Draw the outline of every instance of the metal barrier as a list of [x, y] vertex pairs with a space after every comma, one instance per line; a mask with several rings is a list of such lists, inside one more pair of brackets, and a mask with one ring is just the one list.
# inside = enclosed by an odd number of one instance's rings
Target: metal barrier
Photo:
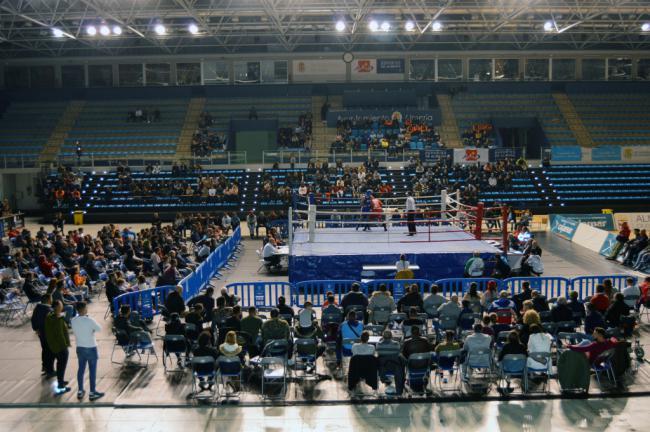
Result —
[[277, 300], [279, 296], [284, 296], [287, 301], [287, 305], [292, 305], [292, 284], [285, 282], [240, 282], [228, 284], [226, 288], [240, 298], [240, 305], [244, 308], [252, 306], [259, 308], [268, 308], [277, 306]]
[[326, 293], [331, 290], [339, 304], [344, 295], [351, 290], [352, 284], [360, 282], [352, 280], [314, 280], [312, 281], [305, 281], [294, 284], [292, 288], [292, 305], [296, 305], [304, 308], [304, 304], [307, 300], [317, 307], [322, 306], [326, 298]]
[[483, 292], [486, 290], [488, 282], [493, 281], [497, 283], [497, 290], [501, 290], [503, 286], [503, 281], [492, 278], [451, 278], [447, 279], [442, 279], [434, 282], [440, 289], [440, 295], [447, 296], [456, 295], [461, 297], [468, 291], [471, 284], [476, 283], [479, 292]]
[[630, 275], [606, 275], [604, 276], [584, 276], [576, 277], [571, 280], [572, 290], [578, 291], [579, 298], [583, 299], [588, 296], [592, 296], [595, 292], [596, 286], [603, 283], [604, 280], [611, 279], [614, 287], [615, 288], [620, 291], [625, 287], [625, 280], [629, 277], [634, 277]]
[[528, 282], [532, 290], [536, 290], [548, 298], [556, 298], [560, 296], [564, 296], [567, 297], [572, 285], [572, 281], [566, 278], [560, 277], [513, 277], [503, 281], [503, 289], [507, 290], [512, 294], [516, 294], [522, 291], [522, 286], [524, 282]]
[[160, 313], [160, 306], [164, 305], [167, 295], [176, 288], [170, 285], [132, 292], [121, 295], [113, 299], [113, 311], [116, 317], [122, 305], [129, 305], [131, 310], [137, 312], [142, 319], [151, 319], [156, 315]]
[[378, 279], [364, 283], [364, 291], [369, 295], [378, 290], [380, 285], [386, 285], [387, 289], [391, 292], [395, 301], [397, 301], [404, 296], [407, 288], [414, 284], [418, 285], [421, 295], [429, 291], [431, 285], [430, 281], [422, 279]]

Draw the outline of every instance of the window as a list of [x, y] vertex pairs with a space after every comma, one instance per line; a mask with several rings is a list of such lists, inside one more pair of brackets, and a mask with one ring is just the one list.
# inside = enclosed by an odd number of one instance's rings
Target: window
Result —
[[143, 86], [143, 69], [142, 64], [121, 64], [118, 66], [119, 76], [119, 87], [132, 87]]
[[605, 59], [582, 59], [582, 80], [589, 80], [593, 81], [598, 80], [605, 80]]
[[549, 59], [527, 59], [525, 65], [525, 80], [530, 81], [548, 81], [549, 69]]
[[201, 63], [179, 63], [176, 65], [177, 75], [177, 85], [181, 86], [196, 85], [201, 85]]
[[639, 80], [643, 80], [647, 81], [650, 80], [650, 59], [639, 59], [638, 62], [637, 73], [637, 77]]
[[632, 60], [628, 58], [615, 58], [617, 59], [610, 58], [608, 61], [608, 80], [630, 80], [632, 77]]
[[147, 86], [169, 86], [171, 82], [170, 63], [160, 63], [158, 64], [145, 64], [146, 82]]
[[55, 88], [55, 77], [54, 66], [32, 66], [30, 68], [31, 88]]
[[488, 81], [492, 80], [492, 59], [469, 59], [469, 81]]
[[432, 60], [410, 60], [410, 66], [409, 79], [416, 81], [435, 81], [435, 60], [431, 59]]
[[21, 66], [9, 66], [5, 68], [5, 87], [10, 89], [29, 88], [29, 68]]
[[224, 84], [228, 84], [230, 80], [229, 68], [229, 64], [224, 61], [207, 61], [203, 63], [203, 81], [205, 85]]
[[239, 61], [234, 63], [234, 77], [236, 83], [251, 84], [260, 82], [260, 62], [253, 61], [249, 62], [243, 61]]
[[576, 79], [576, 59], [552, 59], [552, 77], [553, 81], [572, 81]]
[[463, 75], [462, 60], [458, 59], [438, 59], [438, 81], [460, 81], [463, 79]]
[[113, 73], [111, 65], [88, 65], [88, 77], [89, 87], [113, 87]]
[[495, 72], [494, 81], [511, 81], [519, 79], [519, 59], [495, 59]]
[[81, 88], [85, 87], [85, 80], [84, 65], [65, 65], [61, 67], [61, 79], [63, 88]]

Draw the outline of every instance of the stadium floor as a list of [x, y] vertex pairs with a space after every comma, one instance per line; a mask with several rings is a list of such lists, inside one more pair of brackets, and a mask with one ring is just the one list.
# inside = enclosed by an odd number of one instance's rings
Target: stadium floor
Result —
[[[390, 430], [402, 425], [402, 430], [421, 430], [425, 427], [518, 430], [528, 426], [537, 430], [587, 428], [601, 431], [609, 427], [644, 430], [637, 414], [646, 398], [627, 398], [650, 394], [650, 365], [643, 362], [633, 379], [628, 379], [625, 394], [609, 388], [601, 393], [596, 382], [592, 382], [589, 400], [560, 400], [557, 382], [551, 382], [550, 396], [539, 395], [527, 400], [520, 400], [518, 388], [507, 401], [493, 389], [488, 393], [488, 400], [460, 402], [468, 396], [451, 391], [444, 400], [436, 391], [427, 401], [409, 400], [407, 404], [375, 399], [368, 391], [352, 405], [343, 379], [337, 377], [307, 384], [289, 383], [285, 403], [263, 403], [257, 390], [242, 393], [239, 406], [223, 406], [203, 407], [186, 397], [191, 393], [191, 374], [165, 374], [161, 363], [162, 341], [155, 341], [159, 362], [146, 369], [113, 366], [109, 360], [113, 343], [109, 321], [102, 320], [108, 304], [103, 297], [90, 304], [90, 314], [103, 324], [99, 345], [98, 389], [106, 392], [106, 397], [94, 403], [76, 401], [76, 356], [72, 349], [66, 376], [73, 391], [58, 397], [52, 394], [53, 381], [46, 383], [40, 376], [40, 346], [28, 323], [3, 329], [0, 344], [0, 413], [0, 430], [33, 430], [57, 425], [74, 430], [174, 430], [193, 425], [205, 430], [216, 426], [231, 430], [253, 427], [259, 429], [339, 430], [352, 428]], [[553, 236], [541, 234], [539, 238], [548, 275], [574, 276], [588, 274], [621, 274], [624, 269], [585, 249]], [[244, 240], [245, 252], [234, 270], [224, 275], [217, 287], [233, 281], [286, 280], [286, 276], [271, 277], [257, 273], [258, 261], [255, 251], [259, 246], [258, 241]], [[641, 325], [641, 341], [647, 345], [650, 340], [650, 323]], [[318, 367], [321, 374], [332, 375], [322, 362]], [[597, 399], [604, 395], [617, 397]]]

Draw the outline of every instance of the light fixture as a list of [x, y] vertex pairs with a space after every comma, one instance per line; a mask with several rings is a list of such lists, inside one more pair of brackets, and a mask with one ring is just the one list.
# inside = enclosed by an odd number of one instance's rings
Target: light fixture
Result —
[[199, 29], [197, 25], [195, 23], [191, 23], [188, 27], [189, 34], [190, 33], [194, 35], [198, 33]]
[[339, 32], [343, 32], [345, 30], [346, 26], [344, 21], [342, 20], [338, 20], [335, 25], [335, 29]]
[[432, 30], [436, 32], [437, 32], [441, 31], [443, 27], [441, 22], [438, 21], [434, 21], [432, 24]]
[[645, 32], [650, 31], [650, 23], [644, 23], [643, 25], [642, 23], [641, 30]]
[[64, 35], [62, 30], [58, 28], [54, 27], [56, 28], [52, 28], [52, 33], [54, 37], [59, 38], [63, 37]]
[[383, 21], [381, 25], [381, 30], [385, 32], [386, 32], [390, 31], [391, 27], [389, 22], [387, 21]]
[[165, 26], [161, 24], [157, 24], [156, 26], [155, 24], [154, 30], [158, 35], [162, 35], [161, 36], [166, 34], [166, 30]]
[[116, 25], [115, 25], [112, 30], [113, 34], [118, 36], [122, 34], [122, 28], [120, 26]]
[[548, 32], [552, 31], [554, 29], [554, 25], [552, 21], [546, 21], [544, 24], [544, 30]]
[[379, 29], [379, 23], [375, 20], [371, 20], [368, 26], [370, 31], [375, 32], [377, 32]]
[[89, 25], [91, 26], [87, 26], [86, 31], [87, 35], [91, 36], [95, 36], [97, 34], [97, 30], [95, 26]]
[[410, 20], [405, 23], [405, 30], [409, 32], [414, 31], [415, 29], [415, 25], [413, 21]]
[[106, 25], [101, 25], [99, 31], [102, 36], [109, 36], [110, 34], [110, 30], [108, 26]]

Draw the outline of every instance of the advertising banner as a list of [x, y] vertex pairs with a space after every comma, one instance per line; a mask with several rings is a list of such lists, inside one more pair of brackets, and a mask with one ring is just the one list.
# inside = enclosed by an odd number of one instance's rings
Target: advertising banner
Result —
[[604, 230], [592, 226], [585, 223], [580, 223], [577, 228], [572, 239], [572, 242], [600, 254], [601, 249], [606, 238], [611, 234]]
[[463, 149], [454, 149], [453, 159], [454, 163], [467, 164], [485, 163], [489, 161], [489, 150], [482, 148], [465, 148]]
[[616, 230], [616, 227], [613, 214], [563, 214], [562, 215], [554, 214], [549, 215], [550, 223], [553, 224], [554, 219], [556, 216], [560, 216], [572, 219], [580, 223], [584, 223], [591, 226], [607, 231], [612, 231]]
[[315, 60], [293, 60], [293, 80], [296, 82], [310, 82], [317, 81], [330, 82], [345, 81], [346, 77], [346, 63], [341, 59], [319, 59]]
[[425, 149], [420, 151], [420, 161], [424, 164], [431, 164], [436, 163], [439, 159], [444, 159], [450, 154], [450, 150], [446, 149]]
[[650, 213], [616, 213], [615, 218], [617, 226], [623, 222], [627, 222], [631, 230], [635, 228], [642, 229], [650, 230]]
[[551, 232], [552, 232], [561, 237], [571, 241], [578, 227], [579, 222], [559, 215], [554, 215], [556, 216], [551, 223]]
[[621, 146], [613, 145], [608, 146], [603, 146], [595, 147], [591, 149], [591, 161], [621, 161], [621, 153], [622, 151]]
[[552, 146], [551, 151], [551, 157], [552, 161], [561, 162], [577, 161], [581, 161], [582, 157], [582, 150], [580, 146], [570, 146]]
[[623, 146], [622, 149], [622, 160], [628, 162], [642, 162], [650, 160], [650, 146]]
[[404, 59], [377, 59], [377, 74], [403, 74], [405, 70], [404, 63]]
[[379, 80], [403, 80], [404, 76], [404, 65], [403, 60], [397, 59], [356, 59], [351, 64], [351, 76], [352, 80], [359, 81], [368, 80], [366, 81]]
[[613, 249], [616, 244], [618, 243], [616, 239], [616, 235], [611, 233], [608, 233], [608, 235], [601, 246], [600, 251], [599, 250], [600, 255], [607, 256], [611, 255]]
[[490, 150], [490, 161], [496, 162], [505, 159], [510, 159], [517, 160], [521, 155], [521, 148], [495, 148]]

